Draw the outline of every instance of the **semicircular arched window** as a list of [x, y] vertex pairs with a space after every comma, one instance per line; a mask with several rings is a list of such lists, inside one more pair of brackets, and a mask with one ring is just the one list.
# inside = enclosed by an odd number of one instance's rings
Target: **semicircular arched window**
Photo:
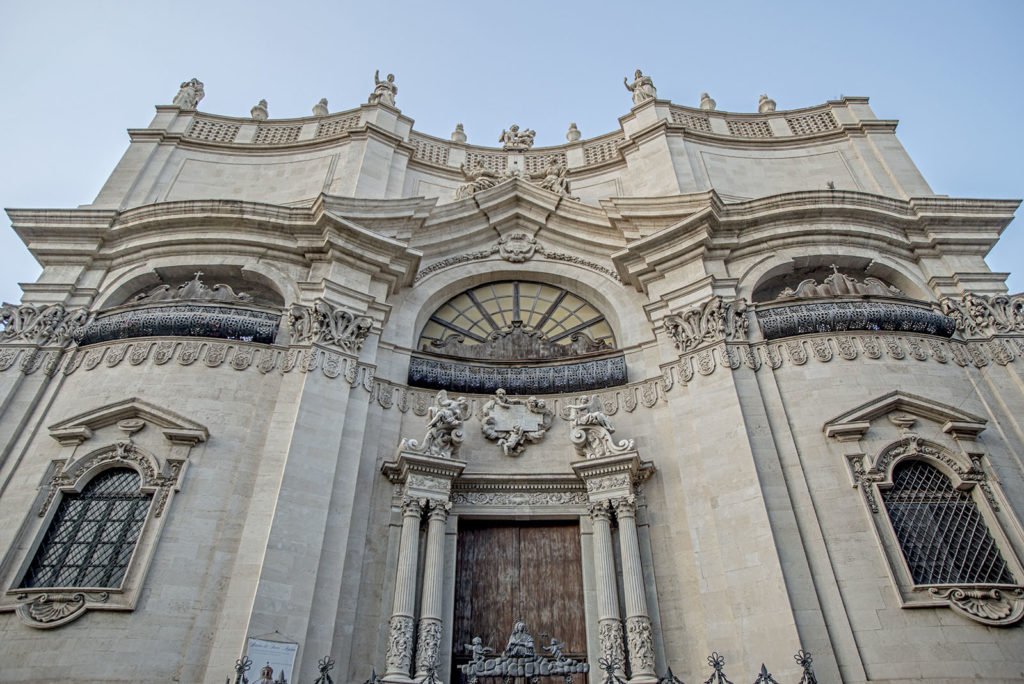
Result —
[[505, 281], [482, 285], [453, 297], [435, 311], [422, 331], [418, 344], [419, 350], [465, 358], [504, 360], [527, 360], [565, 357], [615, 349], [614, 335], [603, 314], [584, 299], [564, 289], [541, 283], [518, 281]]
[[565, 289], [547, 284], [517, 280], [486, 283], [452, 297], [433, 312], [421, 332], [410, 368], [409, 383], [416, 386], [467, 392], [490, 393], [501, 387], [512, 394], [555, 393], [597, 389], [626, 383], [625, 363], [622, 353], [617, 351], [615, 335], [604, 314], [584, 298]]

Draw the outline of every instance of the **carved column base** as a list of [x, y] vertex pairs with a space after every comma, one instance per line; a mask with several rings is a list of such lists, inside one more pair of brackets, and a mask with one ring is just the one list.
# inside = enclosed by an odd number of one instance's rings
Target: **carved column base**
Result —
[[619, 619], [613, 618], [607, 618], [599, 620], [599, 638], [601, 650], [600, 660], [615, 663], [615, 672], [618, 677], [625, 678], [625, 656], [621, 623]]
[[652, 684], [658, 681], [655, 671], [655, 662], [652, 627], [650, 619], [646, 616], [633, 616], [626, 619], [626, 628], [631, 676], [630, 684]]
[[442, 627], [441, 620], [436, 618], [421, 618], [419, 624], [418, 641], [416, 651], [416, 672], [415, 679], [420, 680], [427, 677], [429, 669], [435, 669], [435, 677], [440, 664], [439, 656]]
[[396, 615], [391, 618], [389, 640], [386, 661], [386, 673], [383, 679], [385, 682], [404, 683], [411, 682], [409, 674], [412, 663], [414, 631], [414, 619], [408, 616]]

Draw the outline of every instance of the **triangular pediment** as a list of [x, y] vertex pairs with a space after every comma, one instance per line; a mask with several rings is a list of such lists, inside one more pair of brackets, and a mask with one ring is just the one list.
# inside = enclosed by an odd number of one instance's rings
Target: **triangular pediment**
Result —
[[895, 413], [903, 413], [930, 420], [943, 425], [945, 431], [976, 435], [985, 429], [987, 419], [932, 399], [900, 391], [894, 390], [858, 406], [838, 416], [825, 424], [823, 430], [832, 437], [851, 432], [865, 432], [873, 419]]
[[172, 442], [198, 443], [207, 440], [209, 432], [206, 427], [181, 415], [136, 398], [130, 398], [115, 403], [106, 405], [77, 415], [49, 426], [48, 431], [52, 437], [63, 444], [80, 442], [89, 438], [94, 431], [126, 420], [141, 419], [161, 429], [165, 437]]

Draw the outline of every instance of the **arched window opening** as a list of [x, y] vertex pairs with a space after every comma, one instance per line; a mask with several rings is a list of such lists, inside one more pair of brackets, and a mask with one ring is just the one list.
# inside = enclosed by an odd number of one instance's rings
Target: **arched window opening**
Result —
[[586, 391], [620, 385], [626, 382], [626, 367], [623, 353], [617, 350], [615, 336], [604, 314], [583, 298], [567, 290], [548, 284], [516, 280], [486, 283], [454, 296], [433, 312], [421, 331], [409, 369], [409, 384], [413, 386], [473, 393], [490, 394], [500, 388], [511, 394], [541, 394]]
[[484, 284], [453, 297], [435, 311], [423, 329], [418, 344], [419, 350], [467, 358], [476, 358], [502, 360], [522, 360], [568, 356], [613, 349], [615, 345], [614, 335], [604, 316], [590, 303], [569, 291], [546, 284], [520, 281], [506, 281]]
[[968, 492], [955, 489], [950, 480], [935, 467], [923, 461], [913, 460], [898, 464], [894, 469], [892, 488], [880, 489], [885, 508], [915, 584], [1014, 584], [1014, 579], [974, 500]]
[[21, 588], [74, 587], [118, 588], [123, 580], [153, 497], [140, 491], [141, 478], [135, 470], [128, 468], [116, 468], [101, 472], [87, 484], [81, 493], [64, 496], [21, 584]]

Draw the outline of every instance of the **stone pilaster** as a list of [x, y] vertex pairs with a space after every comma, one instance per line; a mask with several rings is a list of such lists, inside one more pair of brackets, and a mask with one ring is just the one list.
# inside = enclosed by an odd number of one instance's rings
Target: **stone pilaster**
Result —
[[631, 677], [630, 683], [652, 684], [656, 681], [653, 635], [648, 610], [636, 526], [636, 506], [635, 497], [631, 495], [615, 499], [612, 503], [614, 507], [619, 526], [620, 552], [626, 613], [626, 629]]
[[425, 555], [416, 663], [416, 679], [426, 678], [430, 669], [436, 670], [440, 664], [440, 642], [442, 630], [442, 603], [444, 564], [444, 540], [447, 517], [451, 505], [449, 501], [428, 500], [429, 513]]
[[625, 662], [621, 622], [619, 611], [611, 532], [611, 507], [608, 501], [602, 501], [588, 505], [593, 524], [594, 565], [596, 582], [599, 636], [602, 651], [599, 658], [617, 663], [616, 671], [619, 676], [624, 676], [624, 666]]

